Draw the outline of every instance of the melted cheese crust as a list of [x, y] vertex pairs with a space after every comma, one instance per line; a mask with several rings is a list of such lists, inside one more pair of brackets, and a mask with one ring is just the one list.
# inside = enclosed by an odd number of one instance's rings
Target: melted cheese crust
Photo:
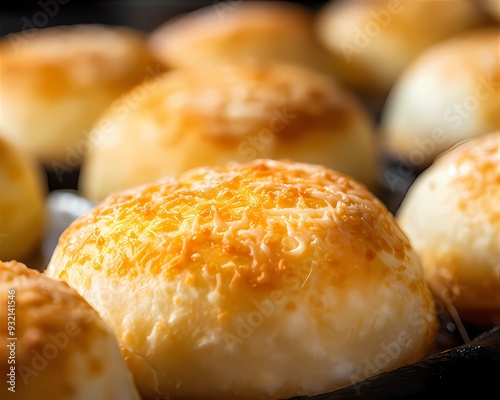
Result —
[[235, 395], [252, 398], [270, 398], [315, 393], [347, 385], [377, 371], [366, 373], [363, 360], [375, 359], [383, 344], [396, 340], [402, 332], [409, 335], [411, 343], [380, 368], [389, 369], [422, 358], [433, 341], [436, 325], [433, 304], [418, 261], [407, 239], [383, 204], [363, 186], [346, 176], [317, 165], [259, 159], [246, 164], [231, 163], [224, 167], [201, 168], [109, 196], [93, 210], [73, 223], [63, 234], [47, 271], [49, 276], [69, 282], [97, 309], [117, 334], [141, 392], [147, 399], [162, 395], [229, 398]]
[[[140, 400], [121, 354], [116, 338], [94, 309], [74, 290], [65, 283], [51, 279], [21, 263], [13, 261], [0, 264], [0, 318], [3, 322], [0, 326], [0, 372], [4, 378], [15, 366], [16, 384], [14, 398], [23, 399], [58, 400], [113, 399]], [[16, 337], [15, 342], [8, 339]], [[8, 361], [13, 359], [15, 363]]]

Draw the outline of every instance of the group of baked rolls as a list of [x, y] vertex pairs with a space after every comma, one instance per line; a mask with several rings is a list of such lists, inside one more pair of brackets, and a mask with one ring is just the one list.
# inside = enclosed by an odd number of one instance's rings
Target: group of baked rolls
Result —
[[[245, 399], [275, 400], [330, 392], [432, 356], [440, 327], [439, 300], [458, 322], [484, 330], [500, 324], [500, 86], [498, 1], [458, 2], [333, 0], [316, 10], [287, 1], [217, 2], [170, 19], [146, 33], [129, 27], [83, 24], [43, 28], [28, 37], [0, 39], [0, 368], [8, 399], [72, 400]], [[94, 205], [66, 228], [41, 268], [33, 262], [48, 231], [48, 173], [60, 180], [76, 170], [79, 180], [74, 190]], [[397, 210], [388, 208], [388, 200], [399, 181], [411, 186]]]

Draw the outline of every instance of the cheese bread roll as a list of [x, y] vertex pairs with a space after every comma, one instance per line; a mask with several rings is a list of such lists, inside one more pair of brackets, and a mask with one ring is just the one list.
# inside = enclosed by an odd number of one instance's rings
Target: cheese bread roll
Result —
[[281, 1], [238, 1], [236, 2], [220, 2], [171, 18], [159, 26], [150, 34], [148, 42], [151, 51], [160, 62], [168, 68], [196, 68], [209, 65], [218, 65], [239, 60], [281, 61], [301, 65], [329, 75], [334, 74], [329, 62], [328, 51], [320, 43], [314, 32], [314, 15], [308, 8], [291, 2]]
[[0, 260], [27, 260], [36, 252], [43, 238], [46, 219], [46, 212], [45, 208], [47, 189], [45, 176], [35, 161], [22, 154], [0, 138]]
[[382, 146], [389, 154], [403, 159], [418, 170], [422, 170], [431, 164], [435, 157], [460, 141], [477, 137], [500, 128], [500, 28], [483, 28], [458, 36], [429, 48], [405, 71], [393, 88], [383, 109], [380, 126]]
[[91, 211], [77, 220], [63, 233], [47, 270], [48, 276], [68, 282], [92, 304], [114, 330], [141, 394], [146, 399], [273, 399], [322, 393], [358, 382], [372, 375], [408, 364], [425, 357], [434, 341], [437, 325], [434, 303], [417, 256], [392, 215], [374, 195], [350, 177], [318, 165], [259, 159], [244, 164], [230, 163], [223, 167], [202, 167], [109, 196]]
[[272, 62], [237, 62], [218, 67], [167, 72], [158, 81], [140, 86], [114, 103], [94, 126], [93, 133], [102, 138], [82, 164], [80, 186], [82, 192], [88, 199], [101, 200], [112, 192], [152, 181], [167, 175], [175, 175], [195, 167], [223, 165], [230, 161], [245, 162], [258, 158], [289, 159], [294, 161], [315, 163], [339, 170], [354, 177], [374, 190], [378, 185], [379, 160], [373, 119], [354, 96], [328, 77], [299, 66]]
[[116, 338], [94, 309], [75, 291], [62, 282], [51, 279], [41, 273], [15, 261], [0, 263], [0, 371], [3, 379], [2, 390], [6, 391], [5, 399], [72, 400], [141, 400], [121, 354]]
[[422, 261], [426, 276], [437, 297], [454, 305], [462, 319], [483, 326], [491, 326], [500, 324], [500, 130], [461, 143], [442, 155], [425, 171], [420, 175], [410, 188], [397, 214], [399, 223], [409, 236]]
[[0, 101], [2, 108], [0, 119], [0, 135], [7, 139], [24, 152], [42, 161], [48, 168], [65, 170], [77, 167], [93, 145], [89, 132], [96, 119], [113, 100], [155, 73], [155, 64], [146, 46], [146, 39], [144, 34], [131, 28], [91, 24], [79, 24], [67, 26], [57, 26], [36, 30], [29, 37], [26, 31], [5, 36], [0, 42]]

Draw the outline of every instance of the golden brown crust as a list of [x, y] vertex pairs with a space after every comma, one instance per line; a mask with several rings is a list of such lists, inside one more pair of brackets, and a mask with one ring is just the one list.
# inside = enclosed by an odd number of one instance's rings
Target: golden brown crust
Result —
[[149, 42], [151, 50], [160, 61], [169, 67], [180, 68], [190, 68], [202, 65], [219, 64], [240, 59], [270, 60], [297, 63], [328, 74], [332, 73], [325, 50], [320, 45], [314, 34], [313, 27], [313, 14], [306, 8], [297, 4], [280, 1], [254, 1], [235, 4], [224, 4], [208, 6], [186, 14], [181, 15], [167, 21], [152, 32]]
[[[83, 264], [88, 256], [81, 248], [83, 236], [88, 245], [97, 245], [99, 249], [92, 263], [93, 267], [100, 270], [108, 258], [118, 257], [132, 237], [123, 234], [122, 228], [134, 227], [133, 237], [137, 239], [136, 255], [113, 268], [113, 273], [123, 276], [142, 274], [163, 274], [165, 279], [170, 279], [188, 266], [195, 271], [201, 268], [217, 268], [210, 273], [230, 274], [234, 282], [242, 279], [254, 287], [278, 282], [287, 269], [287, 255], [304, 240], [288, 236], [287, 227], [281, 221], [283, 215], [295, 215], [289, 229], [295, 231], [298, 227], [294, 225], [303, 217], [302, 228], [312, 232], [319, 230], [324, 213], [332, 213], [330, 223], [335, 222], [338, 238], [329, 238], [342, 243], [344, 234], [349, 237], [338, 251], [366, 252], [366, 256], [384, 251], [401, 262], [408, 261], [406, 252], [410, 247], [386, 212], [383, 205], [361, 185], [344, 176], [322, 168], [305, 170], [292, 164], [256, 161], [246, 167], [228, 166], [229, 172], [224, 168], [203, 168], [143, 188], [139, 193], [135, 189], [109, 196], [100, 206], [74, 223], [62, 236], [60, 253], [70, 258], [72, 264]], [[233, 231], [232, 225], [245, 229], [261, 225], [267, 251], [254, 253], [245, 243], [247, 239], [235, 237], [224, 232]], [[210, 259], [226, 258], [238, 260], [238, 266], [229, 269], [217, 267], [226, 263], [203, 264], [203, 257], [185, 264], [195, 254], [203, 255], [210, 252]], [[318, 246], [315, 253], [316, 258], [328, 260], [332, 255], [329, 251]], [[184, 231], [178, 227], [182, 220], [193, 227]], [[148, 240], [156, 241], [158, 248], [153, 250]], [[310, 219], [301, 213], [305, 209], [310, 209]], [[213, 254], [215, 242], [221, 254]], [[331, 204], [337, 204], [336, 209], [330, 209]], [[164, 232], [167, 236], [158, 236], [159, 232]], [[383, 221], [376, 214], [385, 216]], [[155, 227], [152, 233], [150, 223]]]
[[[144, 69], [152, 59], [144, 47], [145, 35], [131, 28], [90, 24], [86, 25], [56, 26], [37, 31], [37, 36], [16, 46], [11, 40], [4, 38], [0, 48], [2, 59], [2, 73], [9, 78], [1, 85], [6, 90], [14, 90], [14, 86], [27, 83], [22, 81], [31, 75], [36, 84], [32, 88], [32, 94], [39, 97], [57, 98], [68, 90], [86, 90], [89, 83], [97, 86], [105, 85], [108, 90], [122, 91], [139, 82], [144, 75]], [[62, 79], [57, 86], [52, 83]]]
[[9, 260], [13, 259], [26, 260], [34, 253], [42, 238], [45, 222], [45, 208], [46, 184], [40, 168], [31, 160], [23, 156], [0, 138], [0, 260]]
[[[69, 282], [97, 308], [116, 333], [143, 396], [183, 396], [225, 398], [248, 395], [266, 398], [287, 397], [341, 387], [362, 374], [363, 360], [379, 354], [381, 343], [397, 339], [402, 332], [412, 337], [412, 344], [384, 367], [389, 369], [424, 357], [434, 339], [436, 328], [434, 306], [417, 259], [407, 239], [383, 204], [363, 186], [347, 176], [317, 165], [260, 159], [244, 164], [230, 163], [224, 167], [204, 167], [109, 196], [89, 213], [75, 221], [63, 234], [47, 270], [49, 276]], [[256, 313], [256, 304], [268, 304], [277, 294], [284, 298], [273, 305], [272, 318], [263, 318], [249, 337], [235, 336], [235, 350], [227, 340], [239, 327], [240, 320]], [[244, 377], [258, 372], [275, 377], [272, 384], [264, 377], [250, 381]], [[336, 369], [319, 367], [319, 371], [304, 367], [314, 359], [318, 365], [337, 365]], [[122, 306], [125, 300], [135, 305], [128, 311]]]
[[[99, 200], [113, 191], [135, 186], [168, 175], [174, 175], [194, 167], [224, 164], [231, 160], [243, 162], [262, 157], [317, 163], [347, 173], [371, 187], [375, 187], [378, 164], [373, 124], [371, 118], [352, 95], [344, 90], [329, 78], [300, 67], [278, 63], [244, 63], [240, 62], [217, 67], [169, 72], [153, 85], [141, 87], [144, 96], [131, 107], [125, 107], [127, 95], [114, 104], [102, 118], [110, 126], [103, 138], [82, 167], [81, 188], [86, 197]], [[96, 130], [105, 123], [97, 122]]]
[[[49, 333], [55, 334], [66, 330], [69, 321], [73, 321], [82, 331], [81, 340], [90, 343], [93, 339], [92, 335], [104, 335], [108, 333], [103, 326], [96, 325], [95, 331], [90, 333], [92, 324], [98, 315], [79, 294], [64, 282], [55, 281], [46, 277], [41, 273], [15, 261], [4, 263], [0, 262], [0, 280], [2, 287], [12, 289], [16, 291], [15, 301], [16, 317], [20, 323], [16, 325], [15, 336], [19, 342], [19, 352], [16, 359], [20, 364], [29, 365], [32, 357], [31, 350], [36, 349], [42, 350], [43, 346], [51, 342]], [[8, 337], [6, 327], [3, 323], [3, 335], [4, 339]], [[2, 290], [3, 301], [6, 297], [6, 290]], [[0, 312], [5, 313], [5, 306]], [[83, 343], [83, 347], [88, 346]]]
[[62, 163], [68, 168], [79, 166], [76, 161], [68, 165], [72, 153], [82, 157], [79, 144], [87, 139], [86, 135], [101, 112], [117, 97], [142, 81], [150, 71], [155, 71], [155, 64], [145, 45], [145, 35], [130, 28], [108, 26], [96, 24], [82, 24], [69, 26], [57, 26], [38, 30], [35, 37], [27, 39], [20, 33], [5, 37], [0, 43], [1, 70], [0, 97], [2, 104], [1, 134], [22, 150], [40, 159], [50, 166], [55, 162]]
[[[4, 377], [14, 368], [15, 384], [13, 398], [21, 399], [34, 398], [50, 400], [78, 399], [85, 394], [94, 394], [99, 398], [106, 396], [119, 399], [116, 394], [120, 392], [129, 399], [138, 399], [122, 360], [116, 356], [120, 354], [115, 338], [94, 309], [74, 290], [65, 283], [50, 279], [39, 272], [31, 269], [20, 263], [13, 261], [0, 264], [0, 318], [3, 322], [0, 327], [0, 372]], [[113, 380], [105, 381], [110, 375], [108, 368], [113, 369], [122, 381], [113, 388]], [[87, 391], [82, 388], [86, 384], [95, 386]], [[103, 352], [96, 354], [96, 350]]]

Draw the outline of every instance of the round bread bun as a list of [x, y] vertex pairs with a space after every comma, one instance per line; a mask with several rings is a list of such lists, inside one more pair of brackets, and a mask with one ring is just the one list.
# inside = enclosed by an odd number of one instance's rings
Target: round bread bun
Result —
[[93, 399], [98, 400], [140, 400], [129, 371], [128, 371], [116, 339], [112, 332], [95, 311], [79, 294], [65, 283], [48, 278], [38, 271], [33, 270], [18, 262], [0, 262], [0, 318], [2, 322], [0, 326], [0, 372], [4, 381], [2, 389], [7, 392], [5, 399], [69, 400]]
[[78, 290], [103, 316], [117, 336], [141, 394], [146, 399], [188, 398], [193, 399], [273, 399], [316, 394], [355, 383], [374, 374], [411, 363], [424, 357], [433, 343], [437, 328], [434, 304], [417, 257], [392, 215], [372, 193], [351, 178], [318, 165], [259, 159], [244, 164], [230, 163], [223, 167], [203, 167], [109, 196], [90, 212], [75, 221], [62, 235], [47, 269], [47, 275], [67, 282]]
[[302, 65], [327, 74], [332, 73], [326, 49], [321, 46], [314, 32], [314, 18], [310, 10], [298, 4], [284, 1], [255, 1], [247, 2], [222, 2], [208, 6], [174, 17], [156, 28], [149, 37], [150, 49], [157, 59], [169, 68], [197, 68], [201, 65], [216, 65], [241, 59], [274, 60]]
[[479, 325], [500, 325], [500, 130], [480, 137], [463, 142], [437, 158], [435, 162], [414, 181], [400, 207], [397, 213], [397, 219], [403, 229], [408, 235], [415, 249], [421, 258], [426, 275], [430, 285], [437, 296], [451, 302], [463, 319]]
[[327, 2], [319, 11], [315, 22], [318, 38], [331, 54], [333, 68], [342, 82], [364, 95], [384, 99], [392, 86], [400, 75], [421, 52], [433, 44], [466, 30], [484, 25], [488, 20], [473, 1], [414, 1], [360, 0], [336, 0]]
[[500, 28], [485, 28], [453, 38], [428, 49], [401, 77], [392, 90], [383, 111], [381, 121], [381, 133], [384, 151], [401, 158], [418, 169], [425, 169], [437, 155], [460, 141], [480, 136], [500, 128]]
[[489, 14], [498, 21], [500, 21], [500, 0], [481, 0], [481, 4], [488, 14]]
[[19, 152], [0, 138], [0, 260], [28, 260], [35, 253], [41, 242], [44, 229], [46, 213], [45, 209], [46, 185], [42, 171], [34, 161]]
[[77, 167], [88, 151], [88, 132], [99, 115], [114, 99], [149, 77], [155, 70], [153, 61], [147, 49], [145, 35], [130, 28], [90, 24], [77, 25], [52, 27], [36, 30], [32, 33], [22, 32], [6, 36], [0, 43], [1, 70], [0, 89], [0, 101], [2, 108], [0, 127], [1, 135], [13, 143], [16, 147], [40, 160], [50, 168], [72, 169]]
[[136, 186], [169, 175], [174, 175], [199, 166], [223, 165], [230, 161], [246, 162], [258, 158], [291, 159], [295, 161], [318, 163], [351, 175], [371, 188], [377, 187], [378, 158], [372, 118], [353, 96], [341, 88], [330, 78], [302, 67], [279, 63], [235, 63], [213, 68], [171, 71], [155, 84], [134, 89], [139, 95], [133, 107], [127, 107], [124, 100], [132, 96], [126, 95], [111, 106], [94, 128], [95, 135], [102, 138], [82, 165], [80, 183], [81, 192], [89, 199], [100, 200], [112, 192]]

